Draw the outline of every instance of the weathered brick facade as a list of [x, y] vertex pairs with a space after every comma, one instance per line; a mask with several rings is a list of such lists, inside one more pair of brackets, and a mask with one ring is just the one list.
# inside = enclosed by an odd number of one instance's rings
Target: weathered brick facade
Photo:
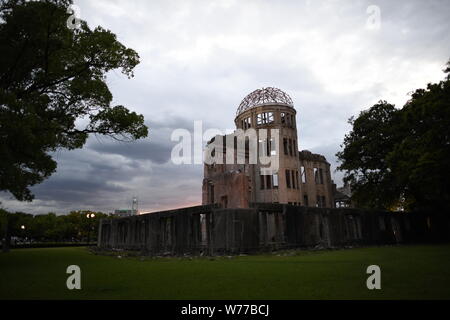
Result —
[[[253, 163], [238, 164], [236, 146], [227, 146], [227, 136], [215, 137], [210, 144], [222, 139], [224, 153], [220, 163], [205, 164], [203, 186], [203, 204], [219, 204], [227, 208], [248, 208], [250, 203], [254, 202], [263, 203], [280, 203], [314, 207], [334, 207], [333, 188], [333, 183], [331, 179], [330, 165], [323, 156], [306, 151], [299, 152], [298, 147], [297, 126], [296, 117], [297, 113], [289, 96], [280, 90], [273, 88], [267, 88], [254, 92], [245, 98], [239, 109], [235, 121], [236, 129], [245, 133], [251, 130], [255, 130], [258, 141], [258, 156], [262, 153], [262, 149], [267, 147], [268, 153], [278, 157], [278, 170], [272, 175], [261, 175], [261, 165]], [[261, 128], [270, 132], [275, 129], [280, 133], [276, 136], [261, 137]], [[235, 151], [234, 163], [225, 162], [226, 153]], [[245, 149], [247, 159], [249, 150]], [[274, 150], [277, 145], [279, 150]]]

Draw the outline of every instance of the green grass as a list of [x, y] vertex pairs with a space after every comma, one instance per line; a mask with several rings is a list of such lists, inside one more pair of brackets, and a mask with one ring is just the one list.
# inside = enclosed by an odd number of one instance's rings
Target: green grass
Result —
[[[206, 258], [160, 258], [156, 259], [122, 258], [94, 255], [84, 248], [21, 249], [5, 254], [0, 253], [0, 299], [450, 299], [450, 245], [433, 246], [406, 246], [362, 248], [346, 250], [311, 252], [296, 252], [294, 256], [262, 255], [217, 258], [213, 260]], [[73, 264], [80, 265], [82, 272], [82, 290], [69, 291], [66, 287], [66, 267]], [[382, 273], [382, 290], [369, 291], [366, 287], [366, 267], [373, 264], [380, 265]]]

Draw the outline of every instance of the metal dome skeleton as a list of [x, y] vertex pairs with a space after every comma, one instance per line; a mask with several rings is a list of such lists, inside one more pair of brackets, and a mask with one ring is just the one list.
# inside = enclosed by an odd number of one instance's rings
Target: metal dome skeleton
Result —
[[249, 109], [260, 106], [265, 105], [273, 105], [271, 104], [279, 105], [283, 105], [288, 106], [294, 108], [293, 102], [290, 96], [281, 90], [277, 88], [271, 87], [266, 88], [258, 89], [254, 91], [245, 97], [242, 101], [237, 110], [236, 115], [237, 116]]

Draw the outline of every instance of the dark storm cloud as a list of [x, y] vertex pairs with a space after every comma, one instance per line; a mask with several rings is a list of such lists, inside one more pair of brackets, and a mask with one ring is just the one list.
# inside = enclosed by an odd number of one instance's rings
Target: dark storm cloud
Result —
[[160, 144], [149, 141], [140, 141], [132, 143], [101, 143], [91, 144], [89, 147], [94, 150], [101, 153], [105, 153], [121, 155], [132, 159], [139, 160], [150, 160], [156, 163], [160, 164], [164, 164], [170, 160], [171, 152], [172, 147], [167, 144]]
[[122, 193], [127, 191], [127, 188], [116, 186], [104, 181], [77, 180], [74, 178], [59, 178], [55, 179], [51, 179], [47, 182], [34, 188], [33, 191], [40, 200], [52, 200], [57, 199], [62, 202], [76, 202], [81, 203], [85, 202], [90, 203], [101, 193]]

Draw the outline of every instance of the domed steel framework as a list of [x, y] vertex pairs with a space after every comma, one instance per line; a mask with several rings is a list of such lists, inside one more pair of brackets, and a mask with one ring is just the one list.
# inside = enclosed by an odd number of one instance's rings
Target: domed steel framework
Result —
[[281, 90], [277, 88], [272, 87], [269, 87], [256, 90], [251, 93], [244, 98], [238, 108], [236, 114], [238, 116], [245, 111], [258, 106], [275, 104], [288, 106], [294, 108], [293, 102], [290, 96]]

